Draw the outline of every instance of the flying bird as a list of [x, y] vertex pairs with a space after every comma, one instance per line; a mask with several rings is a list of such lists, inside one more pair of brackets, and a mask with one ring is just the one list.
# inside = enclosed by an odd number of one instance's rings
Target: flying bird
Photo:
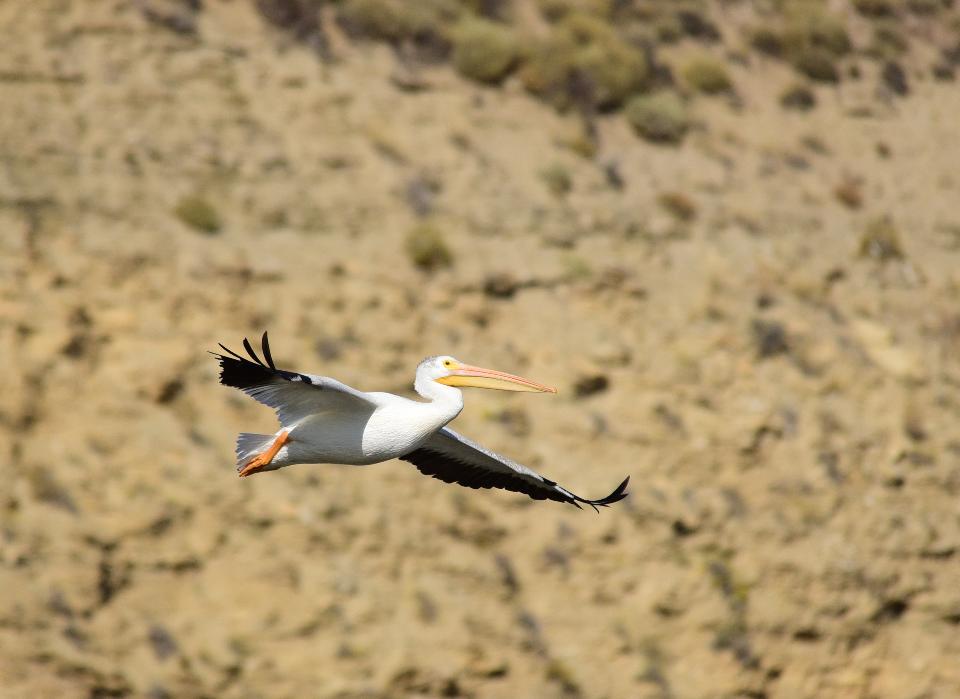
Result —
[[553, 500], [574, 505], [607, 506], [625, 498], [629, 476], [608, 496], [595, 500], [582, 498], [532, 470], [473, 441], [446, 426], [464, 409], [462, 386], [513, 391], [557, 393], [555, 389], [515, 375], [465, 364], [447, 354], [424, 359], [417, 367], [414, 388], [424, 401], [413, 400], [385, 392], [362, 392], [331, 378], [276, 368], [265, 331], [261, 341], [262, 360], [245, 337], [243, 345], [249, 357], [245, 357], [219, 344], [226, 354], [212, 353], [220, 362], [220, 383], [237, 388], [275, 410], [281, 427], [274, 435], [240, 433], [236, 446], [237, 469], [241, 477], [303, 463], [373, 464], [396, 458], [412, 463], [420, 472], [446, 482], [473, 488], [499, 488], [522, 493], [536, 500]]

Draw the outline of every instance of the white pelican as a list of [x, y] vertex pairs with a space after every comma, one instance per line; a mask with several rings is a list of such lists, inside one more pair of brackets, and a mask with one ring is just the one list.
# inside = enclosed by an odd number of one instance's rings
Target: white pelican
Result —
[[240, 433], [236, 444], [237, 468], [241, 477], [301, 463], [329, 463], [367, 465], [397, 458], [410, 462], [426, 475], [472, 488], [499, 488], [523, 493], [536, 500], [550, 499], [575, 505], [606, 506], [625, 498], [629, 476], [609, 495], [596, 501], [582, 498], [522, 465], [486, 449], [445, 426], [463, 410], [463, 396], [458, 387], [474, 387], [516, 391], [556, 393], [556, 389], [507, 373], [464, 364], [450, 356], [436, 356], [423, 360], [417, 368], [414, 389], [425, 401], [412, 400], [384, 392], [361, 392], [332, 378], [276, 369], [265, 332], [262, 341], [263, 362], [246, 338], [243, 343], [250, 360], [220, 345], [227, 355], [214, 353], [220, 364], [220, 383], [239, 389], [276, 411], [281, 427], [274, 435]]

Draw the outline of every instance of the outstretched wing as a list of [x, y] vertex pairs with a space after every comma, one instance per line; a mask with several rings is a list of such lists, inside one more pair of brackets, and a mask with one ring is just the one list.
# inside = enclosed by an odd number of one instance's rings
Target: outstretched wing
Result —
[[266, 332], [263, 333], [261, 344], [265, 362], [257, 355], [249, 341], [245, 337], [243, 344], [251, 359], [246, 358], [219, 344], [227, 355], [214, 353], [220, 364], [220, 382], [225, 385], [238, 388], [260, 402], [274, 409], [280, 422], [284, 427], [293, 424], [310, 415], [331, 411], [361, 410], [372, 411], [378, 404], [368, 395], [331, 378], [277, 369], [273, 361]]
[[572, 504], [578, 507], [583, 503], [594, 507], [607, 506], [625, 498], [629, 476], [609, 495], [597, 500], [588, 500], [578, 496], [532, 470], [501, 455], [487, 449], [450, 429], [445, 427], [432, 436], [423, 446], [399, 458], [413, 464], [423, 473], [449, 483], [455, 483], [472, 488], [499, 488], [523, 493], [536, 500], [548, 499]]

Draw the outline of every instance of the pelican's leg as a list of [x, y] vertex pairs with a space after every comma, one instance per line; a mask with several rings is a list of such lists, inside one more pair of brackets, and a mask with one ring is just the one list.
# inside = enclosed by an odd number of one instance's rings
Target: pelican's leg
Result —
[[264, 452], [256, 456], [244, 466], [239, 473], [239, 477], [245, 477], [262, 470], [268, 466], [279, 451], [288, 441], [289, 435], [287, 431], [283, 431], [278, 436], [271, 446]]

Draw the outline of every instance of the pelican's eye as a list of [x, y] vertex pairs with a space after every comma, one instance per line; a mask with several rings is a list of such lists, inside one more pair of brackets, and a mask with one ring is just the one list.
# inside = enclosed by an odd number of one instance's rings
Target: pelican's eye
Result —
[[446, 368], [450, 368], [453, 366], [453, 362], [451, 360], [447, 359], [446, 358], [443, 363]]

